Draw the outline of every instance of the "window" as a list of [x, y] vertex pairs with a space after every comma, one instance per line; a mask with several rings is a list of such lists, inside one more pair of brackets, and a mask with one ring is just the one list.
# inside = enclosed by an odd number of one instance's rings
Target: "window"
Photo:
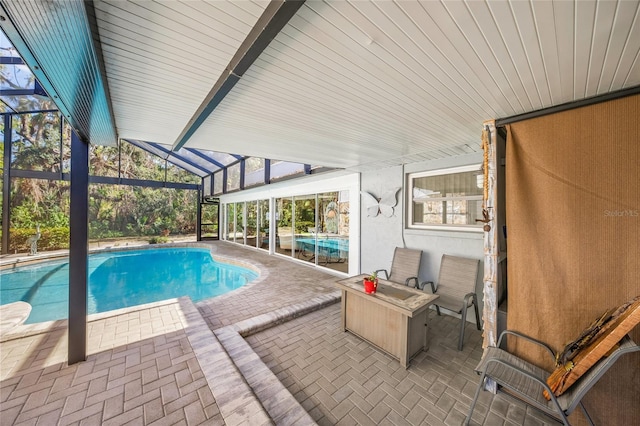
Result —
[[240, 189], [240, 162], [228, 167], [227, 168], [227, 192], [229, 192]]
[[203, 195], [212, 195], [212, 189], [211, 184], [212, 180], [212, 176], [210, 175], [211, 176], [207, 176], [202, 179], [203, 189], [202, 191]]
[[478, 165], [450, 169], [408, 174], [408, 187], [411, 191], [408, 201], [409, 205], [407, 210], [409, 215], [408, 222], [410, 228], [422, 228], [441, 229], [445, 228], [458, 229], [482, 230], [482, 223], [475, 220], [482, 218], [483, 175]]
[[265, 160], [261, 158], [250, 157], [250, 158], [245, 159], [245, 188], [253, 186], [260, 184], [264, 184], [265, 174]]
[[304, 164], [300, 163], [296, 163], [281, 161], [272, 161], [270, 168], [270, 176], [272, 181], [291, 176], [304, 173], [305, 169]]
[[213, 188], [213, 195], [217, 195], [223, 193], [223, 183], [224, 175], [222, 170], [221, 170], [214, 173], [213, 178], [214, 185]]

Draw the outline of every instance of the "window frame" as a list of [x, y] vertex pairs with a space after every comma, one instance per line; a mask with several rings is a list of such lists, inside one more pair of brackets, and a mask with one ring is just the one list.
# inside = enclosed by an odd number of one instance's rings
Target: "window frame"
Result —
[[[476, 224], [468, 224], [464, 225], [460, 224], [418, 224], [414, 223], [414, 213], [413, 198], [414, 180], [426, 177], [447, 175], [461, 173], [476, 171], [480, 171], [481, 163], [470, 165], [417, 172], [407, 173], [406, 177], [407, 187], [406, 207], [407, 215], [407, 228], [414, 230], [439, 230], [458, 231], [479, 233], [483, 232], [483, 225], [480, 221]], [[454, 197], [441, 197], [452, 200], [483, 201], [483, 195], [476, 196]]]

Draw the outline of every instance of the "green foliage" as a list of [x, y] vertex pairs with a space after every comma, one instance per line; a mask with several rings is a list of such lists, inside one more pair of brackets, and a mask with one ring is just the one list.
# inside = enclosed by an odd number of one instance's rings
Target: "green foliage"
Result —
[[27, 203], [14, 207], [11, 212], [11, 220], [14, 226], [21, 228], [35, 228], [35, 221], [32, 212]]
[[[89, 239], [149, 236], [157, 235], [168, 230], [172, 233], [194, 233], [197, 213], [197, 192], [192, 190], [181, 190], [113, 185], [90, 184], [89, 189]], [[18, 234], [9, 236], [13, 243], [12, 250], [24, 251], [26, 238], [34, 234], [36, 225], [40, 225], [42, 234], [38, 247], [43, 250], [68, 247], [69, 209], [69, 182], [34, 179], [11, 178], [10, 212], [11, 228]], [[60, 134], [60, 116], [56, 113], [14, 115], [13, 132], [12, 167], [25, 170], [38, 170], [58, 173], [69, 171], [70, 151], [70, 128], [65, 124]], [[123, 143], [120, 154], [117, 147], [90, 146], [89, 164], [91, 174], [105, 176], [163, 181], [166, 173], [169, 181], [200, 183], [199, 178], [162, 160], [128, 143]], [[65, 237], [60, 237], [53, 229], [66, 229]], [[122, 165], [118, 171], [118, 158]]]
[[296, 233], [307, 233], [309, 228], [313, 228], [315, 226], [315, 222], [313, 221], [296, 221], [295, 224], [295, 229]]
[[292, 218], [292, 213], [290, 208], [286, 209], [278, 210], [279, 218], [277, 223], [279, 227], [286, 227], [291, 226]]
[[[307, 233], [309, 228], [315, 227], [315, 202], [310, 199], [304, 199], [302, 200], [296, 200], [294, 205], [295, 215], [295, 220], [294, 220], [296, 233]], [[283, 200], [283, 207], [278, 210], [279, 217], [278, 222], [278, 227], [290, 227], [292, 224], [292, 218], [291, 203], [286, 202], [289, 200]]]
[[149, 240], [149, 244], [159, 244], [166, 243], [170, 240], [167, 237], [163, 236], [152, 236]]

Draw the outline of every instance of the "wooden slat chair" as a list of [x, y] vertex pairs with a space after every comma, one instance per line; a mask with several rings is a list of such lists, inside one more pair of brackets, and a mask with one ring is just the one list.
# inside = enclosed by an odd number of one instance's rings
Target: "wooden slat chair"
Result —
[[420, 267], [422, 252], [421, 250], [396, 247], [395, 249], [390, 272], [385, 269], [380, 269], [375, 271], [376, 273], [385, 272], [385, 279], [396, 283], [414, 287], [418, 287], [418, 275]]
[[442, 258], [436, 287], [432, 281], [421, 283], [419, 288], [423, 289], [428, 283], [433, 293], [441, 296], [436, 300], [435, 304], [438, 315], [441, 315], [440, 308], [444, 308], [461, 315], [462, 319], [459, 339], [458, 350], [463, 350], [464, 333], [466, 322], [467, 309], [472, 305], [474, 306], [477, 329], [481, 330], [478, 308], [478, 302], [476, 292], [476, 284], [479, 265], [479, 260], [453, 256], [444, 254]]
[[[542, 411], [555, 417], [565, 425], [570, 425], [567, 418], [577, 406], [581, 408], [590, 424], [595, 425], [581, 402], [584, 396], [616, 361], [623, 354], [639, 351], [640, 347], [627, 334], [622, 338], [617, 349], [607, 356], [602, 358], [597, 362], [568, 389], [561, 395], [556, 397], [547, 383], [547, 379], [551, 373], [499, 348], [504, 336], [512, 335], [543, 347], [549, 352], [551, 357], [555, 360], [555, 355], [549, 346], [540, 341], [515, 331], [505, 330], [500, 336], [496, 347], [487, 347], [479, 364], [475, 370], [482, 376], [464, 424], [469, 425], [476, 402], [481, 391], [484, 386], [485, 379], [492, 379], [501, 386], [516, 394], [522, 401]], [[547, 391], [551, 398], [549, 402], [543, 395], [543, 390]]]

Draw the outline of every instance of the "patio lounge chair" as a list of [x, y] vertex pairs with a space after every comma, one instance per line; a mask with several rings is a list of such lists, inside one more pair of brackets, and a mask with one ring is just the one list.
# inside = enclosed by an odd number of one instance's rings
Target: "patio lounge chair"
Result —
[[437, 285], [436, 287], [432, 281], [421, 283], [420, 289], [424, 289], [426, 284], [430, 284], [432, 292], [440, 296], [437, 300], [435, 304], [438, 315], [440, 315], [440, 307], [462, 315], [462, 319], [459, 339], [458, 350], [463, 350], [464, 332], [466, 321], [467, 309], [472, 305], [474, 306], [477, 329], [481, 330], [478, 308], [478, 302], [476, 292], [476, 283], [479, 264], [479, 260], [446, 255], [442, 256]]
[[420, 267], [422, 252], [421, 250], [396, 247], [395, 249], [390, 272], [385, 269], [380, 269], [375, 271], [376, 273], [385, 272], [385, 279], [400, 284], [409, 286], [411, 282], [413, 287], [418, 287], [418, 274]]
[[[507, 330], [501, 333], [496, 347], [487, 347], [479, 364], [475, 370], [482, 375], [464, 425], [469, 424], [474, 408], [481, 390], [484, 386], [485, 378], [491, 379], [516, 395], [527, 404], [555, 417], [565, 425], [570, 425], [567, 418], [579, 404], [588, 421], [593, 426], [594, 424], [581, 401], [584, 396], [616, 361], [623, 354], [639, 351], [640, 347], [626, 334], [619, 343], [619, 347], [609, 355], [601, 358], [591, 368], [560, 396], [556, 397], [548, 385], [546, 381], [550, 373], [522, 359], [499, 348], [503, 337], [508, 334], [525, 339], [546, 349], [554, 360], [555, 355], [549, 346], [542, 342], [517, 332]], [[543, 395], [545, 389], [551, 398], [548, 402]]]

